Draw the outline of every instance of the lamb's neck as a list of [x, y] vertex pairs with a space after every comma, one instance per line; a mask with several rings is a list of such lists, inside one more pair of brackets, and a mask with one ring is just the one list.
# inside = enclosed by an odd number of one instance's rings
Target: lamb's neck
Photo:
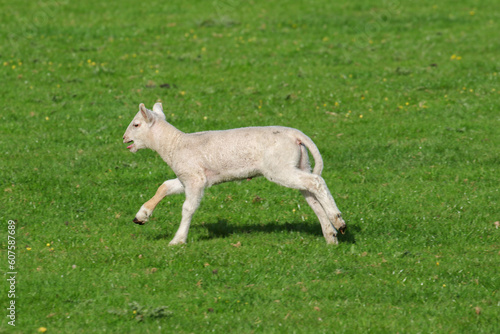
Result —
[[170, 165], [172, 160], [172, 154], [174, 151], [179, 139], [183, 134], [182, 132], [167, 122], [163, 121], [157, 121], [151, 128], [151, 148], [159, 154], [166, 163]]

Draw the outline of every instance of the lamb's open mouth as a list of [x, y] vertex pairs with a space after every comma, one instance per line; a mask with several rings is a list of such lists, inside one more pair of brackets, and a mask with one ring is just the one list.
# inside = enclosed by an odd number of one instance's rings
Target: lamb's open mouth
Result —
[[126, 143], [133, 143], [131, 145], [127, 146], [127, 150], [128, 148], [130, 150], [134, 145], [133, 141], [131, 140]]

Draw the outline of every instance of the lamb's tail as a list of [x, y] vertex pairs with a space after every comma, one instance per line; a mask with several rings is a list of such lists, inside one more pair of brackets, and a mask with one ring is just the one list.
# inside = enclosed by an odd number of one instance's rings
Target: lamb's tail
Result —
[[312, 173], [317, 175], [321, 175], [323, 168], [323, 161], [320, 153], [317, 147], [313, 141], [308, 136], [301, 132], [297, 130], [297, 136], [296, 134], [297, 142], [299, 145], [301, 144], [307, 148], [311, 154], [314, 160], [314, 167]]

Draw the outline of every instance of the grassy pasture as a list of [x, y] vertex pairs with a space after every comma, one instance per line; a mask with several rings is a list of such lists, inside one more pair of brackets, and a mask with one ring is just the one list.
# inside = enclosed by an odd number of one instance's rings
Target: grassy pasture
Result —
[[[33, 1], [0, 1], [0, 147], [0, 234], [2, 279], [0, 332], [33, 333], [46, 329], [46, 333], [224, 333], [494, 333], [499, 331], [500, 302], [499, 291], [500, 244], [499, 229], [500, 97], [500, 5], [495, 0], [477, 1], [279, 1], [244, 0], [121, 2], [51, 0]], [[128, 152], [120, 139], [141, 102], [150, 107], [161, 99], [169, 122], [186, 132], [264, 125], [284, 125], [300, 129], [315, 141], [326, 163], [323, 174], [349, 227], [336, 247], [325, 245], [318, 221], [299, 193], [260, 179], [224, 184], [208, 189], [192, 224], [187, 246], [168, 247], [179, 223], [183, 196], [166, 197], [145, 227], [131, 223], [136, 212], [164, 180], [176, 177], [153, 151]], [[16, 220], [16, 327], [8, 324], [8, 222]]]

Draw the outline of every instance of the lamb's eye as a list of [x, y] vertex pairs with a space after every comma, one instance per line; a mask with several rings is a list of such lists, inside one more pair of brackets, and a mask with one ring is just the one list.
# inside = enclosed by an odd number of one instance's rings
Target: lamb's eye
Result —
[[138, 123], [133, 125], [133, 126], [137, 128], [138, 127], [141, 125]]

